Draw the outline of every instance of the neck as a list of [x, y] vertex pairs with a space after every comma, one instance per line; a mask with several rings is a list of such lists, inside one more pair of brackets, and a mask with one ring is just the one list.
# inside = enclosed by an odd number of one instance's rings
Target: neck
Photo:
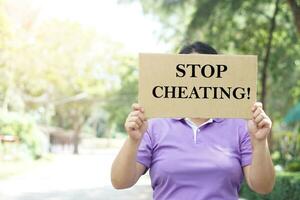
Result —
[[204, 118], [189, 118], [190, 120], [198, 126], [199, 126], [209, 120], [210, 119]]

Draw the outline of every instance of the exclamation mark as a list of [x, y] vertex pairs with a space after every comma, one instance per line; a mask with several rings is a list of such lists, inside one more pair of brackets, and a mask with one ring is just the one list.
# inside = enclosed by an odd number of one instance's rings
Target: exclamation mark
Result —
[[250, 88], [248, 86], [247, 91], [247, 95], [248, 95], [247, 99], [250, 99]]

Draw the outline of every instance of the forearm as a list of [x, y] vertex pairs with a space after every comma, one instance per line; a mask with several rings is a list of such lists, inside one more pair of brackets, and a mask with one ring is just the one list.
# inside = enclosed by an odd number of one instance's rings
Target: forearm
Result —
[[137, 151], [139, 144], [140, 143], [129, 138], [128, 137], [124, 144], [114, 161], [112, 165], [111, 174], [111, 181], [114, 187], [118, 189], [126, 188], [130, 187], [135, 184], [138, 178], [137, 176], [136, 161]]
[[250, 177], [249, 177], [251, 185], [250, 187], [256, 192], [265, 194], [271, 192], [275, 182], [275, 173], [274, 168], [270, 154], [268, 145], [267, 140], [258, 141], [254, 141], [252, 140], [253, 151], [253, 155], [252, 162], [250, 169]]

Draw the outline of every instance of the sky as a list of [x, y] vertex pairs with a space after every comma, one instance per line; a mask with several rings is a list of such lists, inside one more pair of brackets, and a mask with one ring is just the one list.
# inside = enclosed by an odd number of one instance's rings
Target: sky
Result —
[[158, 35], [162, 30], [161, 24], [157, 21], [154, 20], [153, 16], [145, 15], [143, 13], [142, 7], [138, 1], [134, 1], [131, 3], [119, 3], [115, 0], [33, 0], [34, 4], [41, 9], [40, 17], [44, 20], [53, 19], [53, 18], [65, 20], [77, 21], [83, 25], [95, 28], [100, 33], [110, 38], [114, 41], [118, 42], [124, 45], [124, 49], [131, 53], [147, 52], [160, 53], [167, 53], [171, 47], [159, 41]]

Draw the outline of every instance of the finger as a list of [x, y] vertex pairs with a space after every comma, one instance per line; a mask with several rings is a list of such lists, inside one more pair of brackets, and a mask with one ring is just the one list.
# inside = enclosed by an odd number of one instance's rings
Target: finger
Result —
[[258, 107], [254, 112], [253, 114], [253, 118], [255, 118], [261, 114], [262, 112], [263, 114], [263, 112], [262, 108]]
[[271, 127], [271, 123], [269, 119], [268, 118], [264, 118], [263, 120], [258, 123], [258, 127], [260, 128], [265, 127]]
[[133, 111], [130, 116], [137, 116], [143, 121], [147, 120], [144, 114], [140, 111]]
[[135, 116], [134, 112], [137, 112], [135, 111], [131, 112], [130, 112], [127, 117], [125, 123], [129, 121], [132, 117], [133, 116]]
[[128, 122], [128, 128], [134, 130], [140, 129], [139, 128], [139, 127], [137, 123], [135, 122]]
[[134, 116], [132, 117], [127, 121], [131, 122], [135, 122], [140, 126], [138, 127], [142, 126], [143, 122], [138, 116]]
[[138, 112], [138, 116], [142, 121], [146, 121], [147, 119], [144, 113], [140, 112], [139, 114]]
[[132, 111], [129, 116], [139, 116], [137, 115], [141, 112], [138, 110], [134, 110], [136, 111]]
[[260, 102], [255, 102], [253, 106], [252, 107], [252, 111], [256, 110], [258, 107], [263, 108], [263, 104]]
[[136, 110], [134, 111], [139, 110], [143, 112], [143, 109], [139, 104], [135, 103], [133, 104], [132, 105], [132, 110]]
[[260, 113], [254, 120], [257, 124], [261, 122], [262, 120], [266, 118], [267, 117], [263, 114], [265, 113]]

